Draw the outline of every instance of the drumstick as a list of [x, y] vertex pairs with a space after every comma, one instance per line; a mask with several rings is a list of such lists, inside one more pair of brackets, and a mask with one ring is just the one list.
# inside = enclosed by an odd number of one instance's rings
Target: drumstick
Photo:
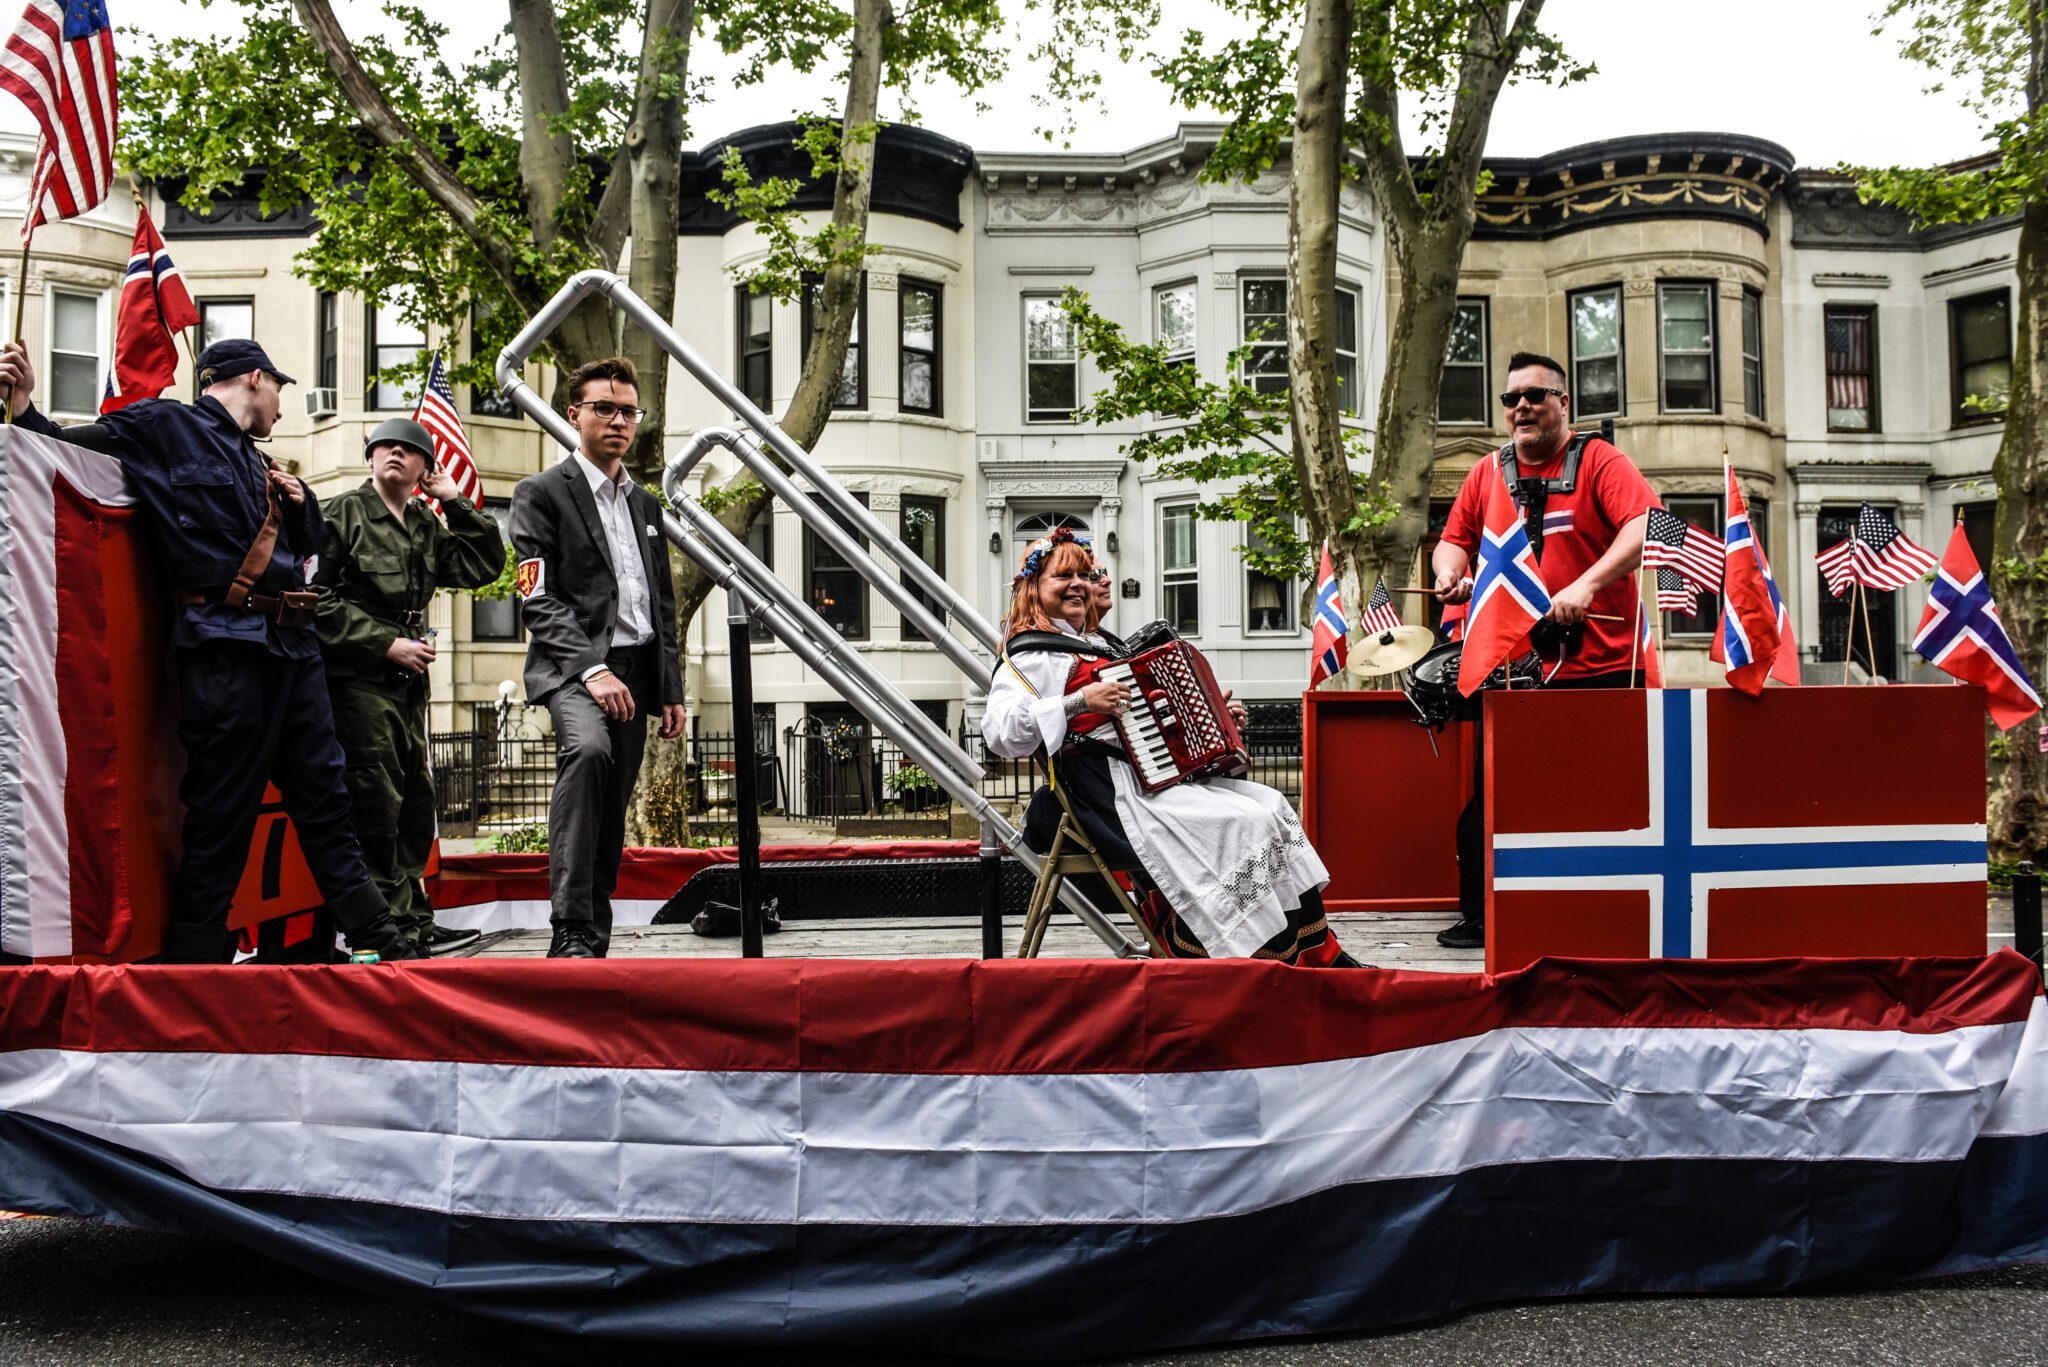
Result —
[[[1437, 590], [1419, 587], [1398, 587], [1387, 590], [1392, 593], [1434, 597], [1439, 596]], [[1586, 619], [1591, 620], [1621, 622], [1629, 620], [1626, 616], [1617, 614], [1586, 613]]]

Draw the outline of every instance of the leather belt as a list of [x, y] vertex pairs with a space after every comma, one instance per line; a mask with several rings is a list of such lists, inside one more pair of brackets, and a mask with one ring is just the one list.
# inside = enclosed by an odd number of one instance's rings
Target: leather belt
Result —
[[[312, 625], [318, 595], [311, 591], [285, 591], [275, 594], [250, 594], [234, 607], [266, 618], [281, 628], [292, 628]], [[180, 591], [176, 596], [178, 602], [185, 605], [226, 605], [223, 595], [201, 591]]]

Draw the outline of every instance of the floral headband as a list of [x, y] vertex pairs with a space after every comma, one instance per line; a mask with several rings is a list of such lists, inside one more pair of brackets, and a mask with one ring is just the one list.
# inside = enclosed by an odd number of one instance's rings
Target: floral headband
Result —
[[1013, 576], [1013, 585], [1037, 575], [1041, 569], [1046, 556], [1054, 546], [1064, 543], [1072, 543], [1092, 551], [1091, 538], [1068, 527], [1062, 526], [1033, 542], [1029, 547], [1021, 569]]

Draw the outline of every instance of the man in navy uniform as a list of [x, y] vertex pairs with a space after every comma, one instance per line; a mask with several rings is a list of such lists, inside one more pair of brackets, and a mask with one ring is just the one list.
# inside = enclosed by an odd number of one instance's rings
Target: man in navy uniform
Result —
[[108, 454], [122, 463], [164, 556], [176, 605], [173, 632], [187, 770], [179, 792], [186, 811], [165, 961], [217, 964], [231, 960], [236, 938], [226, 922], [241, 877], [266, 781], [277, 783], [313, 876], [351, 947], [397, 960], [419, 957], [371, 879], [352, 826], [343, 752], [337, 741], [306, 578], [305, 558], [320, 551], [326, 528], [315, 497], [304, 483], [275, 465], [255, 444], [269, 436], [281, 410], [281, 386], [292, 383], [253, 340], [234, 339], [209, 345], [196, 359], [201, 398], [192, 406], [164, 399], [141, 400], [84, 425], [60, 427], [33, 408], [34, 370], [19, 340], [0, 347], [0, 376], [18, 426]]

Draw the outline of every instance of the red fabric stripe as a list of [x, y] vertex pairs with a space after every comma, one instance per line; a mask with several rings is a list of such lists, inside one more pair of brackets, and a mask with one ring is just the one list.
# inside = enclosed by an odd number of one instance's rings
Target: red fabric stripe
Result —
[[2024, 1020], [2041, 985], [2037, 969], [2009, 950], [1987, 958], [1723, 961], [1546, 960], [1503, 976], [1304, 969], [1258, 962], [685, 960], [471, 962], [352, 967], [28, 967], [0, 969], [0, 1047], [97, 1051], [275, 1053], [611, 1068], [947, 1074], [1218, 1071], [1370, 1056], [1518, 1027], [1896, 1030], [1920, 1034]]
[[107, 955], [127, 939], [128, 909], [122, 886], [118, 768], [119, 734], [111, 681], [99, 518], [107, 514], [59, 475], [54, 480], [56, 610], [61, 623], [55, 663], [55, 685], [64, 703], [59, 710], [67, 760], [64, 800], [69, 852], [73, 954]]

